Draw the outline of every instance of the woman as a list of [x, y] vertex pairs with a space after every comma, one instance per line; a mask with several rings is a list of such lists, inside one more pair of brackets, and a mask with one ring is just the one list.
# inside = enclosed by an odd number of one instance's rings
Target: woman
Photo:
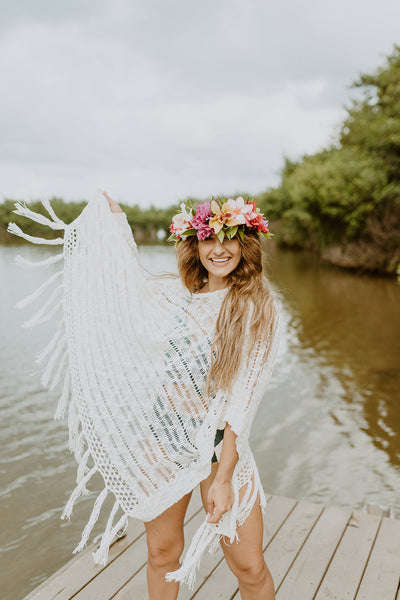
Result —
[[[200, 294], [214, 292], [233, 287], [231, 301], [227, 299], [224, 308], [228, 312], [235, 304], [237, 316], [242, 320], [246, 318], [246, 304], [253, 301], [260, 314], [259, 321], [254, 320], [256, 340], [266, 325], [272, 331], [275, 312], [270, 293], [263, 286], [261, 254], [261, 245], [256, 232], [249, 230], [242, 241], [237, 233], [230, 239], [225, 235], [221, 242], [215, 233], [211, 233], [204, 239], [198, 239], [198, 235], [191, 235], [177, 246], [179, 271], [181, 279], [190, 292]], [[175, 600], [178, 593], [178, 583], [165, 583], [165, 573], [177, 570], [184, 543], [183, 526], [186, 511], [191, 496], [191, 492], [146, 525], [148, 553], [147, 577], [150, 600], [156, 599]], [[264, 560], [262, 548], [263, 523], [259, 500], [241, 527], [237, 531], [240, 542], [231, 544], [222, 539], [221, 545], [229, 567], [238, 579], [242, 600], [267, 600], [275, 598], [272, 578]], [[233, 504], [232, 475], [238, 460], [236, 441], [237, 436], [230, 425], [226, 424], [223, 435], [220, 459], [213, 461], [210, 475], [200, 483], [200, 487], [203, 504], [208, 516], [208, 523], [218, 523], [223, 514], [230, 510]], [[225, 384], [224, 354], [228, 353], [232, 362], [239, 362], [239, 356], [232, 357], [232, 350], [228, 345], [228, 332], [224, 330], [224, 315], [220, 314], [216, 334], [221, 336], [217, 349], [217, 362], [212, 366], [211, 373], [218, 377], [221, 384]], [[177, 218], [178, 223], [171, 226], [172, 235], [178, 240], [185, 236], [185, 229], [178, 228], [182, 219]], [[122, 213], [120, 206], [105, 194], [113, 213]], [[240, 330], [244, 331], [243, 324], [239, 321], [237, 337], [241, 337]], [[200, 206], [211, 211], [208, 202]], [[237, 339], [240, 348], [244, 340]]]
[[[76, 499], [86, 491], [86, 485], [97, 472], [104, 483], [75, 552], [84, 548], [107, 496], [115, 498], [100, 545], [94, 555], [95, 562], [106, 563], [110, 544], [126, 526], [128, 515], [144, 520], [147, 532], [149, 600], [175, 600], [180, 580], [192, 585], [202, 554], [220, 543], [230, 568], [237, 577], [243, 600], [273, 599], [273, 581], [262, 556], [262, 508], [266, 504], [256, 465], [248, 443], [251, 424], [270, 376], [276, 346], [277, 308], [262, 275], [260, 233], [269, 237], [267, 223], [254, 202], [219, 199], [196, 205], [189, 201], [173, 219], [170, 239], [176, 240], [180, 280], [148, 277], [138, 263], [136, 246], [124, 212], [107, 195], [98, 193], [73, 223], [66, 225], [57, 217], [48, 202], [42, 202], [52, 219], [34, 213], [18, 202], [14, 211], [55, 229], [65, 229], [64, 238], [47, 240], [26, 235], [13, 223], [8, 230], [35, 243], [64, 244], [64, 253], [35, 264], [39, 266], [64, 259], [64, 268], [53, 275], [29, 297], [18, 304], [20, 308], [37, 299], [54, 282], [59, 283], [37, 314], [24, 324], [29, 327], [50, 319], [60, 309], [63, 313], [52, 339], [37, 357], [38, 365], [48, 360], [40, 380], [53, 391], [63, 381], [56, 417], [61, 419], [68, 410], [70, 446], [79, 464], [77, 484], [64, 510], [63, 518], [69, 517]], [[195, 535], [180, 568], [179, 560], [183, 547], [183, 521], [193, 488], [199, 483], [207, 516]], [[19, 262], [30, 263], [19, 256]]]

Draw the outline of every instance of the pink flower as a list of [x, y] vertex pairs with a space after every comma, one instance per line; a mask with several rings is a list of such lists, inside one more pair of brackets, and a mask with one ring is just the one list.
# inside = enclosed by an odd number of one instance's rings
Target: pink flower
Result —
[[191, 221], [193, 228], [198, 229], [202, 225], [207, 222], [210, 217], [211, 217], [211, 213], [210, 202], [206, 201], [204, 203], [197, 205], [196, 212], [194, 216]]
[[203, 203], [198, 205], [195, 214], [191, 221], [191, 227], [197, 230], [197, 238], [200, 240], [205, 240], [215, 232], [209, 227], [208, 223], [211, 216], [210, 202], [207, 201]]
[[214, 230], [209, 227], [208, 224], [204, 224], [199, 228], [197, 230], [197, 238], [202, 241], [214, 234]]

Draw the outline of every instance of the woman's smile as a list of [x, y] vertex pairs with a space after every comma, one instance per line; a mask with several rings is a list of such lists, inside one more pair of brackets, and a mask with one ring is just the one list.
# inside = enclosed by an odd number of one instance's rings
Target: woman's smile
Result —
[[208, 273], [208, 281], [207, 290], [211, 290], [220, 289], [226, 285], [226, 278], [239, 264], [241, 257], [241, 250], [239, 242], [236, 238], [230, 239], [224, 239], [222, 244], [216, 235], [212, 235], [210, 238], [198, 242], [198, 246], [199, 258]]
[[214, 257], [209, 259], [211, 262], [217, 266], [225, 266], [227, 263], [231, 258], [231, 257], [218, 258]]

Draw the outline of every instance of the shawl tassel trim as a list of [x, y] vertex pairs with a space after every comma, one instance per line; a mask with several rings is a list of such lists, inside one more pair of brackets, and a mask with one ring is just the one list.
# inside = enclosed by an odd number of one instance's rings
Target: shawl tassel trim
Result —
[[[64, 269], [60, 269], [45, 280], [39, 287], [26, 297], [16, 303], [15, 308], [22, 309], [32, 304], [43, 296], [47, 299], [29, 319], [22, 323], [22, 327], [30, 328], [48, 321], [58, 314], [60, 318], [56, 324], [54, 333], [46, 346], [36, 354], [35, 363], [42, 367], [40, 380], [43, 386], [53, 393], [61, 382], [61, 392], [54, 415], [55, 420], [64, 419], [68, 414], [69, 448], [78, 462], [77, 477], [77, 484], [66, 504], [61, 516], [62, 519], [70, 519], [75, 502], [80, 496], [90, 494], [86, 486], [89, 481], [98, 470], [96, 466], [89, 468], [88, 463], [93, 461], [80, 426], [79, 414], [71, 395], [72, 387], [71, 374], [63, 314], [63, 283], [58, 282], [63, 280]], [[128, 522], [126, 513], [114, 523], [116, 514], [119, 508], [119, 502], [115, 501], [99, 546], [93, 554], [94, 563], [105, 565], [108, 559], [109, 546], [117, 539], [125, 534]], [[42, 204], [49, 214], [50, 218], [31, 210], [25, 203], [16, 202], [14, 213], [46, 226], [53, 230], [65, 230], [68, 226], [55, 213], [48, 200], [43, 200]], [[98, 520], [103, 504], [110, 492], [105, 486], [97, 497], [79, 543], [72, 553], [78, 553], [86, 546], [94, 526]], [[28, 235], [15, 223], [9, 222], [7, 231], [35, 244], [46, 245], [64, 245], [64, 238], [49, 239]], [[64, 251], [39, 261], [31, 261], [20, 255], [15, 256], [15, 262], [19, 267], [30, 268], [39, 268], [60, 263], [64, 258]]]

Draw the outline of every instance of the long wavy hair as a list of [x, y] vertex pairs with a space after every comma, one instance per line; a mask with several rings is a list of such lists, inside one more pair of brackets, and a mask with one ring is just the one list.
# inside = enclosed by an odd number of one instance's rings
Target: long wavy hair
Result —
[[[239, 369], [242, 359], [242, 350], [245, 346], [249, 311], [253, 305], [250, 329], [250, 343], [252, 348], [260, 340], [266, 347], [267, 357], [274, 330], [276, 307], [267, 280], [263, 273], [261, 240], [255, 231], [246, 231], [243, 241], [237, 236], [241, 249], [241, 258], [238, 265], [229, 275], [227, 279], [228, 291], [223, 300], [217, 321], [211, 352], [211, 366], [207, 379], [206, 388], [207, 394], [219, 390], [228, 392], [234, 375]], [[191, 293], [196, 293], [203, 287], [208, 274], [199, 257], [197, 236], [193, 236], [177, 245], [177, 254], [179, 274], [183, 283]]]

